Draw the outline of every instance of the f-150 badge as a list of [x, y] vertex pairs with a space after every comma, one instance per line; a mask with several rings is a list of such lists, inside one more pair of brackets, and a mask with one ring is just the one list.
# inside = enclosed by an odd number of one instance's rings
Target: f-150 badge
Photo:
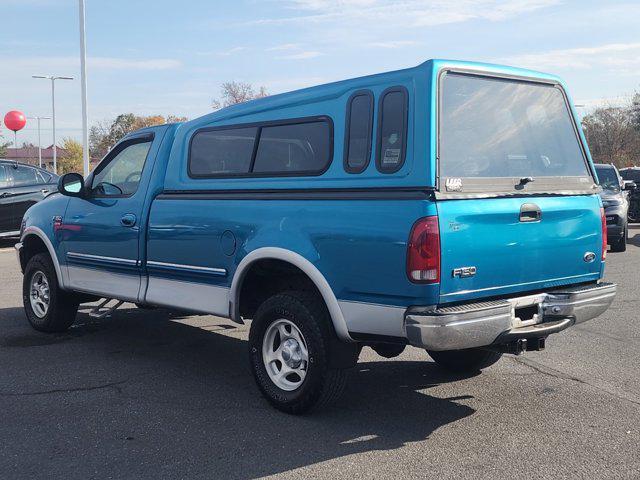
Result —
[[468, 277], [475, 276], [478, 269], [474, 266], [469, 266], [467, 267], [461, 267], [453, 269], [452, 274], [453, 277], [465, 278]]

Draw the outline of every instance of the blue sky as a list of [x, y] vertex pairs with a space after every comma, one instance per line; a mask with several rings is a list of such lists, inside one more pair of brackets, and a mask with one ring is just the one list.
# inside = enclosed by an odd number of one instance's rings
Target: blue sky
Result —
[[[218, 95], [221, 82], [235, 79], [265, 86], [271, 94], [335, 80], [412, 66], [433, 57], [495, 62], [533, 68], [563, 76], [576, 103], [587, 105], [583, 111], [603, 103], [618, 103], [640, 86], [640, 1], [483, 0], [399, 0], [172, 0], [86, 0], [90, 123], [115, 117], [119, 113], [186, 115], [193, 118], [210, 111], [211, 100]], [[79, 53], [77, 0], [0, 0], [0, 17], [4, 26], [0, 31], [0, 113], [17, 108], [29, 115], [50, 115], [50, 90], [47, 81], [30, 79], [32, 74], [79, 75]], [[78, 81], [57, 83], [58, 136], [80, 137], [80, 86]], [[34, 121], [18, 137], [19, 143], [37, 138]], [[51, 139], [49, 123], [43, 123], [43, 143]], [[7, 140], [12, 136], [3, 126], [1, 132]]]

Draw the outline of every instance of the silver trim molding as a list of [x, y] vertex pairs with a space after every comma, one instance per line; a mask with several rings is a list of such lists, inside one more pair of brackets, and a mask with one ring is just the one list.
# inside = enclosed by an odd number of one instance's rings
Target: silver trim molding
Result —
[[113, 257], [96, 255], [88, 254], [73, 252], [67, 252], [67, 258], [74, 259], [78, 259], [95, 260], [113, 263], [117, 263], [129, 265], [138, 265], [138, 260], [128, 259], [117, 257]]
[[149, 266], [172, 269], [197, 271], [200, 272], [212, 273], [218, 275], [227, 275], [227, 270], [223, 268], [206, 267], [200, 266], [181, 264], [169, 263], [165, 262], [153, 261], [148, 261], [145, 263]]

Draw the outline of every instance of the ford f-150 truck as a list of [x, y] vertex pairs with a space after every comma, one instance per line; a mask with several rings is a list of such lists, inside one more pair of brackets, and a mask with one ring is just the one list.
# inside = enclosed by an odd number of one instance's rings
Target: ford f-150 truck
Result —
[[606, 254], [606, 228], [595, 170], [564, 84], [555, 76], [515, 68], [433, 59], [413, 68], [322, 85], [232, 106], [188, 122], [142, 129], [124, 137], [86, 179], [75, 173], [60, 178], [59, 192], [30, 208], [23, 219], [18, 254], [24, 275], [23, 296], [27, 319], [35, 329], [47, 332], [63, 331], [73, 323], [79, 303], [97, 297], [146, 306], [168, 306], [225, 317], [240, 323], [250, 319], [249, 358], [258, 387], [275, 408], [298, 414], [336, 398], [345, 382], [345, 369], [354, 365], [364, 344], [385, 357], [398, 356], [408, 344], [424, 349], [440, 366], [459, 371], [478, 371], [496, 362], [503, 354], [543, 349], [547, 336], [604, 313], [615, 296], [616, 286], [602, 281]]

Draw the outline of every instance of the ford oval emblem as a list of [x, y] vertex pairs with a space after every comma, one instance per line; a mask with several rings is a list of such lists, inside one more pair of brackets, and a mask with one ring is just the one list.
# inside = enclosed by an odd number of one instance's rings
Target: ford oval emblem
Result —
[[583, 258], [585, 262], [589, 263], [594, 261], [596, 257], [595, 253], [591, 252], [586, 252]]

